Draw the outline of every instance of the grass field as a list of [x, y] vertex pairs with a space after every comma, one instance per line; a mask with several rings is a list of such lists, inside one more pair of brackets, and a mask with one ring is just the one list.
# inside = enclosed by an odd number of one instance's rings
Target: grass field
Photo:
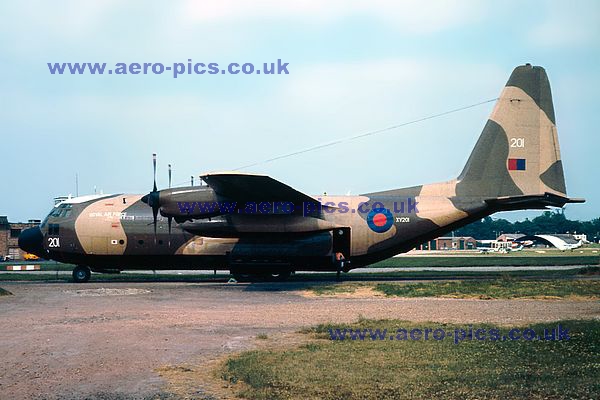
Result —
[[403, 283], [391, 282], [378, 283], [374, 282], [347, 282], [314, 286], [305, 289], [311, 290], [314, 294], [323, 295], [352, 294], [358, 290], [369, 289], [376, 293], [388, 296], [407, 297], [435, 297], [458, 298], [497, 299], [513, 299], [518, 298], [541, 299], [600, 299], [600, 280], [562, 279], [541, 280], [531, 279], [526, 280], [508, 276], [503, 276], [502, 278], [490, 280], [479, 280], [463, 281]]
[[550, 255], [526, 252], [521, 252], [518, 254], [496, 255], [478, 254], [474, 254], [467, 256], [454, 255], [448, 256], [439, 256], [435, 255], [429, 256], [408, 256], [394, 257], [374, 264], [370, 267], [459, 267], [482, 266], [555, 266], [578, 265], [598, 265], [600, 261], [598, 254], [587, 252], [583, 254], [577, 254], [557, 252], [553, 255]]
[[462, 298], [497, 299], [528, 298], [573, 298], [600, 299], [600, 281], [594, 280], [553, 280], [547, 281], [504, 279], [485, 281], [463, 281], [407, 284], [391, 283], [378, 283], [373, 289], [388, 296], [413, 297], [439, 297]]
[[[570, 341], [464, 341], [455, 346], [452, 339], [409, 341], [375, 341], [329, 340], [329, 329], [343, 328], [364, 329], [384, 329], [395, 333], [398, 328], [410, 329], [443, 326], [431, 323], [418, 324], [401, 321], [374, 321], [364, 320], [350, 326], [322, 325], [306, 332], [307, 344], [292, 348], [248, 351], [227, 360], [220, 372], [221, 379], [233, 384], [239, 396], [250, 399], [405, 399], [424, 398], [447, 399], [489, 399], [512, 398], [545, 399], [579, 398], [584, 399], [600, 398], [600, 382], [597, 378], [600, 366], [598, 358], [600, 351], [600, 321], [562, 321], [561, 325], [570, 329]], [[532, 326], [539, 331], [557, 326], [553, 323]], [[444, 330], [466, 329], [466, 326], [443, 325]], [[476, 327], [495, 328], [507, 333], [510, 327], [478, 326]]]

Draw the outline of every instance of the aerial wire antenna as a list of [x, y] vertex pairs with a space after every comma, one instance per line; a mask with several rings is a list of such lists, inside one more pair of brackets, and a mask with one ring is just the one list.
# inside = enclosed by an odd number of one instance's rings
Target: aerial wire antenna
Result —
[[[376, 135], [404, 127], [410, 125], [415, 124], [429, 120], [438, 118], [486, 104], [497, 101], [500, 98], [496, 97], [488, 100], [483, 101], [438, 113], [384, 128], [355, 135], [338, 139], [289, 153], [281, 155], [235, 168], [234, 170], [241, 170], [268, 163], [306, 153], [320, 149], [330, 147], [347, 142], [353, 141], [362, 138]], [[184, 184], [188, 182], [182, 182], [175, 184], [178, 185]], [[200, 185], [202, 185], [202, 181], [200, 181]]]
[[338, 139], [293, 152], [245, 165], [234, 169], [235, 170], [240, 170], [264, 164], [298, 155], [348, 142], [362, 138], [376, 135], [410, 125], [441, 117], [499, 100], [497, 98], [491, 99], [439, 113], [402, 123], [394, 125], [384, 128], [343, 138]]

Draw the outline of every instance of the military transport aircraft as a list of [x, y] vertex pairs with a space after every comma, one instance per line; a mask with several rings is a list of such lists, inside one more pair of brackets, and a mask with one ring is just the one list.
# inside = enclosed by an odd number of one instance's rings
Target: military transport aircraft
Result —
[[74, 282], [84, 282], [90, 279], [91, 272], [117, 272], [127, 269], [229, 269], [233, 275], [262, 275], [283, 278], [296, 271], [345, 271], [370, 264], [408, 250], [457, 228], [499, 211], [559, 207], [584, 200], [567, 197], [549, 82], [544, 68], [527, 64], [513, 70], [463, 170], [457, 178], [450, 181], [351, 196], [310, 196], [267, 176], [234, 172], [211, 173], [201, 176], [206, 185], [173, 188], [158, 190], [156, 186], [156, 157], [154, 157], [154, 188], [149, 194], [121, 194], [77, 197], [57, 204], [39, 227], [26, 229], [19, 238], [19, 245], [24, 250], [44, 258], [77, 265], [73, 272]]

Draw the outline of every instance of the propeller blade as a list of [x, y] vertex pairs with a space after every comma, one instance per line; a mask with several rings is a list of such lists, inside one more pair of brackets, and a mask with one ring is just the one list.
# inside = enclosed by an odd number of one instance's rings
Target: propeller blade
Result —
[[191, 176], [191, 186], [194, 186], [194, 176]]
[[157, 238], [157, 222], [158, 208], [156, 207], [152, 207], [153, 216], [154, 234], [154, 243], [156, 246]]
[[172, 169], [172, 168], [171, 164], [168, 164], [168, 183], [169, 181], [168, 187], [171, 188]]
[[[157, 221], [158, 213], [160, 208], [160, 204], [159, 198], [160, 194], [157, 188], [156, 180], [157, 162], [157, 157], [156, 153], [153, 153], [153, 190], [148, 194], [142, 197], [141, 201], [149, 205], [152, 209], [153, 218], [154, 236], [154, 242], [156, 246], [157, 240]], [[169, 167], [170, 170], [170, 164]]]
[[156, 153], [153, 153], [153, 175], [154, 177], [153, 182], [154, 180], [153, 187], [153, 191], [157, 192], [156, 176], [157, 162], [156, 157]]
[[169, 216], [168, 219], [168, 246], [171, 247], [171, 233], [172, 221], [172, 217]]

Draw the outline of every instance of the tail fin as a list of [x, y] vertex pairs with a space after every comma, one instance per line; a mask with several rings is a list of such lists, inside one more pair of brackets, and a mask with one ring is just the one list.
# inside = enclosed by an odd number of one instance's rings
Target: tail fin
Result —
[[490, 199], [503, 197], [534, 196], [549, 194], [567, 198], [562, 164], [561, 160], [550, 85], [545, 71], [542, 67], [526, 65], [515, 68], [501, 94], [468, 161], [458, 179], [456, 195], [461, 196], [475, 196]]

